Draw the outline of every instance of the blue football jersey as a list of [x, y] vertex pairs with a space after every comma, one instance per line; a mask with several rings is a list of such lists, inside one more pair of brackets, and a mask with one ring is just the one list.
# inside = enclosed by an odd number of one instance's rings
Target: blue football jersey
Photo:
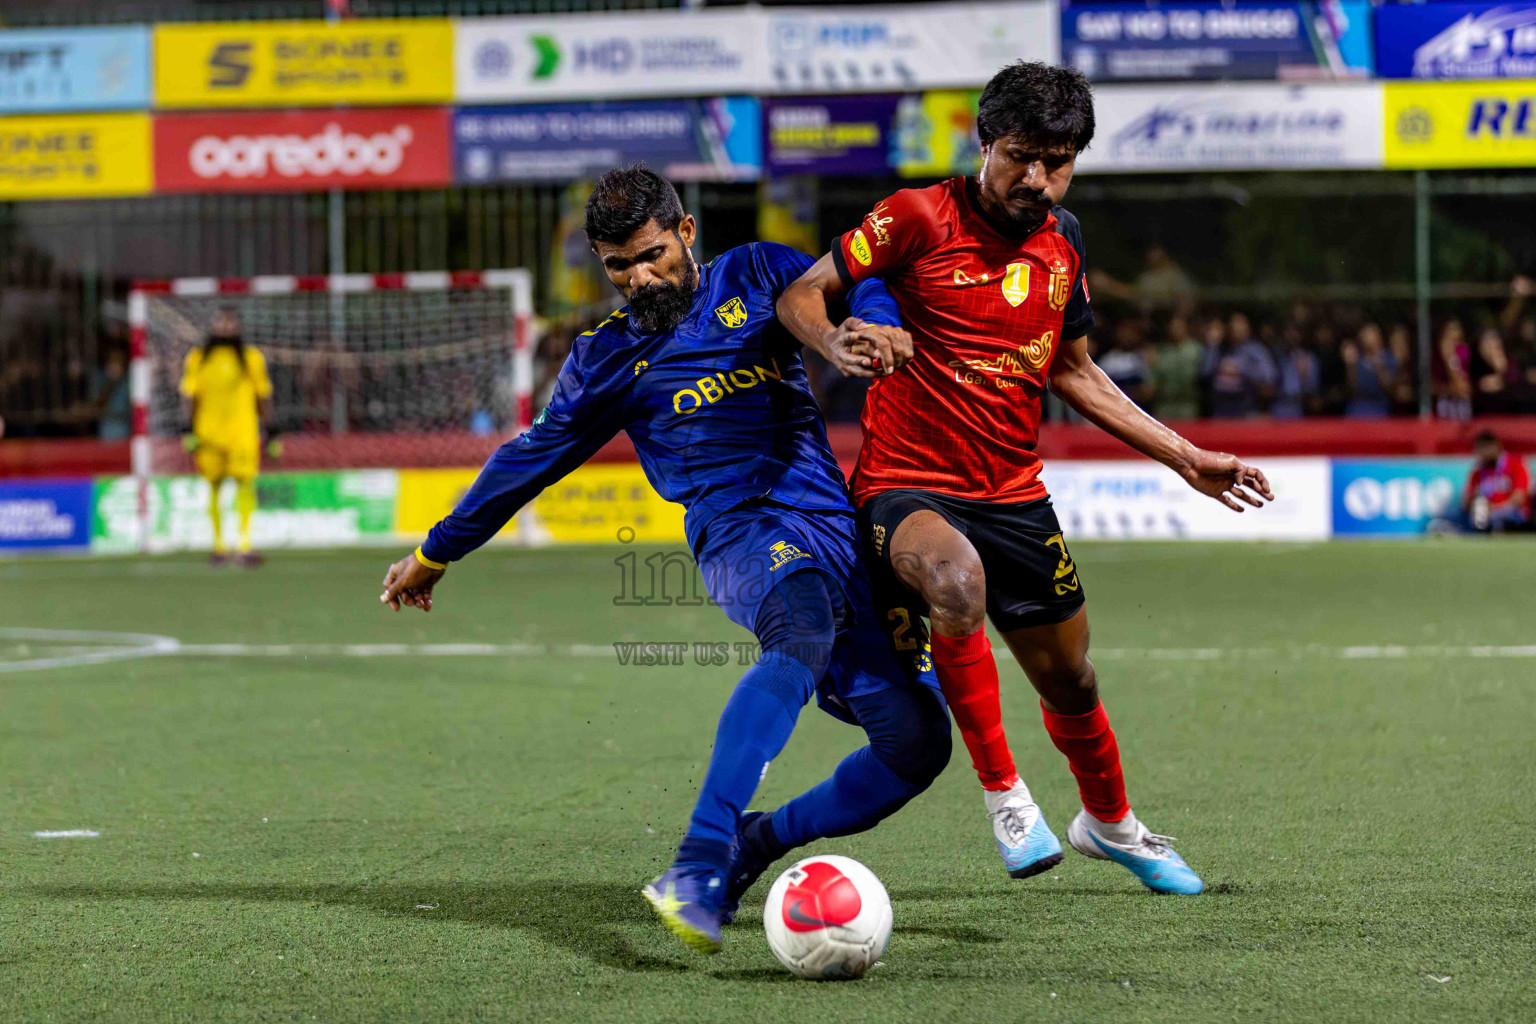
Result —
[[[776, 319], [774, 305], [780, 293], [814, 263], [810, 256], [780, 244], [754, 243], [728, 251], [703, 267], [689, 312], [673, 330], [653, 335], [637, 332], [625, 307], [577, 339], [560, 373], [550, 403], [529, 430], [498, 448], [453, 512], [433, 528], [421, 549], [428, 560], [455, 561], [488, 540], [540, 491], [578, 467], [622, 429], [629, 434], [649, 482], [663, 498], [686, 506], [685, 531], [693, 549], [706, 525], [715, 516], [750, 499], [767, 498], [796, 508], [851, 512], [840, 468], [833, 455], [801, 361], [800, 345]], [[898, 325], [901, 319], [894, 300], [879, 279], [870, 278], [848, 293], [851, 312], [872, 324]]]

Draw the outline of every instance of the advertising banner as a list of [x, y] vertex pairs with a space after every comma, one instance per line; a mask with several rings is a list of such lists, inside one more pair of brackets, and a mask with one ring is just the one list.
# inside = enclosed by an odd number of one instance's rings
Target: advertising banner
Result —
[[352, 189], [374, 187], [439, 187], [452, 183], [448, 109], [442, 108], [358, 109], [319, 111], [158, 115], [154, 121], [155, 189], [162, 192], [195, 192], [309, 190], [336, 187]]
[[518, 181], [565, 181], [595, 176], [621, 163], [644, 159], [653, 170], [675, 180], [754, 180], [762, 165], [758, 104], [753, 97], [717, 99], [660, 100], [591, 104], [536, 104], [523, 106], [463, 108], [453, 118], [457, 180], [466, 184]]
[[976, 173], [980, 165], [979, 143], [976, 134], [976, 119], [980, 90], [938, 90], [903, 97], [896, 119], [895, 171], [904, 176], [923, 177], [946, 177]]
[[1098, 130], [1090, 148], [1077, 159], [1079, 172], [1174, 171], [1181, 170], [1375, 168], [1382, 167], [1382, 87], [1376, 83], [1290, 85], [1245, 83], [1219, 87], [1179, 85], [1157, 87], [1103, 86], [1094, 90]]
[[[541, 527], [555, 543], [667, 543], [684, 541], [682, 506], [664, 500], [652, 489], [638, 463], [584, 465], [540, 494], [533, 505]], [[448, 514], [476, 477], [479, 470], [467, 469], [400, 470], [397, 533], [408, 542], [420, 538], [439, 520]], [[517, 530], [516, 520], [501, 532], [507, 537]]]
[[152, 181], [150, 116], [144, 113], [118, 113], [114, 114], [68, 114], [49, 116], [24, 116], [0, 118], [0, 200], [142, 195], [150, 191]]
[[0, 31], [0, 113], [133, 109], [147, 108], [150, 104], [150, 30], [146, 25], [105, 28], [78, 28]]
[[155, 29], [155, 102], [160, 107], [300, 106], [339, 103], [374, 104], [447, 102], [451, 98], [453, 30], [448, 19], [360, 19], [334, 22], [312, 21], [160, 24]]
[[[324, 546], [393, 542], [397, 477], [395, 470], [360, 470], [356, 471], [267, 473], [257, 478], [258, 508], [252, 519], [253, 541], [258, 548]], [[152, 477], [149, 496], [151, 548], [155, 550], [207, 549], [212, 547], [208, 482], [197, 476]], [[90, 541], [92, 552], [128, 552], [138, 550], [138, 483], [134, 477], [97, 478]], [[227, 482], [218, 496], [227, 523], [235, 522], [235, 487]]]
[[1385, 161], [1388, 168], [1536, 167], [1536, 81], [1492, 81], [1473, 83], [1385, 83]]
[[1002, 65], [1021, 58], [1056, 63], [1059, 51], [1058, 4], [1045, 0], [1017, 2], [985, 2], [848, 7], [824, 6], [772, 10], [766, 14], [770, 82], [774, 92], [805, 93], [915, 91], [931, 88], [981, 87]]
[[695, 95], [763, 92], [767, 85], [763, 47], [763, 19], [755, 10], [739, 9], [731, 11], [712, 11], [456, 19], [454, 23], [454, 97], [463, 102]]
[[1334, 459], [1332, 474], [1332, 513], [1334, 534], [1342, 536], [1423, 534], [1431, 518], [1458, 513], [1460, 497], [1474, 461], [1469, 458], [1444, 457], [1440, 458]]
[[875, 95], [764, 100], [763, 124], [766, 164], [769, 174], [860, 175], [884, 175], [893, 163], [893, 131], [897, 110], [906, 98], [898, 95]]
[[0, 482], [0, 549], [54, 549], [89, 546], [92, 505], [92, 481], [88, 478], [77, 479], [31, 480], [23, 482]]
[[1240, 515], [1193, 489], [1166, 468], [1146, 460], [1106, 461], [1048, 461], [1041, 473], [1068, 539], [1215, 539], [1320, 540], [1329, 537], [1329, 459], [1266, 459], [1262, 465], [1277, 498], [1262, 510]]
[[1388, 4], [1377, 9], [1375, 31], [1378, 75], [1384, 78], [1455, 79], [1536, 78], [1536, 3], [1437, 3], [1404, 5]]
[[1062, 59], [1096, 81], [1369, 77], [1371, 70], [1371, 7], [1368, 0], [1325, 0], [1318, 2], [1259, 0], [1175, 0], [1165, 3], [1075, 3], [1062, 10]]

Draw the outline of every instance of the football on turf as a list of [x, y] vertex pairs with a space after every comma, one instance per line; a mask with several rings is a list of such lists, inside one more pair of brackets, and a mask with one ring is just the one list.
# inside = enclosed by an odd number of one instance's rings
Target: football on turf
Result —
[[892, 930], [892, 910], [888, 894], [875, 874], [856, 860], [834, 854], [805, 858], [784, 871], [771, 887], [764, 910], [764, 926], [771, 949], [782, 964], [799, 977], [811, 979], [851, 979], [861, 977], [884, 952]]

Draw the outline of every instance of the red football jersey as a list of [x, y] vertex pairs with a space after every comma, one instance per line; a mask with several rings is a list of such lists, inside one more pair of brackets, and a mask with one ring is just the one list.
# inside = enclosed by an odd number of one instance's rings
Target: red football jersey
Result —
[[877, 204], [858, 228], [842, 236], [832, 255], [846, 285], [877, 275], [891, 288], [915, 345], [915, 358], [899, 371], [872, 383], [862, 413], [863, 443], [850, 488], [856, 505], [888, 489], [915, 488], [986, 501], [1021, 502], [1045, 496], [1035, 452], [1048, 370], [1060, 343], [1085, 335], [1094, 322], [1085, 290], [1081, 234], [1075, 217], [1058, 207], [1035, 232], [1024, 238], [1004, 236], [984, 218], [969, 179], [961, 177], [923, 189], [902, 190]]
[[1467, 481], [1464, 498], [1467, 503], [1479, 494], [1492, 504], [1501, 505], [1518, 496], [1520, 508], [1529, 516], [1531, 499], [1531, 480], [1522, 458], [1505, 451], [1491, 467], [1475, 466]]

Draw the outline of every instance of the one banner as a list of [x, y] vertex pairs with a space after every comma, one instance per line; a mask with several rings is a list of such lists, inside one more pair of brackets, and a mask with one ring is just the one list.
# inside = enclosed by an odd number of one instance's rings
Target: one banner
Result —
[[574, 15], [547, 17], [467, 18], [455, 19], [454, 80], [456, 99], [467, 102], [694, 95], [762, 92], [766, 84], [762, 17], [754, 10]]
[[439, 187], [451, 184], [450, 115], [446, 108], [353, 109], [318, 111], [158, 115], [154, 122], [155, 186], [158, 192], [192, 192], [310, 190], [334, 187], [353, 189], [375, 187]]
[[142, 195], [149, 192], [152, 180], [150, 116], [144, 113], [118, 113], [114, 114], [68, 114], [49, 116], [24, 116], [0, 118], [0, 200]]
[[1239, 169], [1381, 168], [1382, 87], [1374, 83], [1293, 85], [1244, 83], [1214, 88], [1207, 86], [1103, 86], [1094, 90], [1098, 129], [1089, 149], [1077, 159], [1079, 172], [1163, 171]]
[[1375, 36], [1378, 74], [1384, 78], [1453, 79], [1536, 78], [1536, 3], [1436, 3], [1406, 5], [1386, 4], [1376, 10]]
[[155, 28], [155, 102], [160, 107], [300, 106], [339, 103], [377, 104], [446, 102], [451, 98], [453, 31], [448, 19], [360, 19], [335, 22], [311, 21], [162, 24]]
[[17, 549], [86, 547], [89, 543], [92, 506], [92, 481], [88, 478], [79, 479], [33, 480], [22, 482], [0, 481], [0, 549]]
[[[653, 543], [683, 541], [683, 507], [663, 500], [651, 487], [638, 463], [584, 465], [541, 493], [533, 505], [540, 527], [557, 543]], [[439, 520], [448, 514], [476, 477], [478, 469], [444, 469], [400, 470], [397, 532], [407, 541], [419, 539]], [[503, 537], [515, 536], [516, 521], [502, 531]]]
[[1536, 167], [1536, 81], [1493, 81], [1476, 83], [1386, 83], [1385, 88], [1385, 161], [1388, 168]]
[[1460, 497], [1473, 462], [1470, 458], [1447, 457], [1410, 459], [1332, 459], [1332, 517], [1335, 536], [1422, 534], [1432, 518], [1458, 513]]
[[134, 109], [150, 106], [150, 29], [146, 26], [0, 31], [0, 113]]
[[762, 170], [758, 102], [749, 96], [707, 100], [658, 100], [593, 104], [540, 104], [512, 107], [463, 108], [456, 112], [453, 127], [458, 181], [467, 184], [516, 181], [565, 181], [593, 176], [625, 162], [643, 160], [660, 173], [678, 180], [754, 180]]
[[[252, 519], [253, 541], [258, 548], [329, 546], [393, 542], [397, 477], [395, 470], [358, 470], [354, 471], [264, 473], [257, 480], [258, 508]], [[197, 476], [152, 477], [149, 493], [150, 545], [153, 550], [208, 549], [212, 544], [212, 529], [209, 515], [210, 483]], [[90, 544], [93, 552], [124, 552], [138, 550], [138, 481], [132, 477], [97, 478]], [[218, 496], [226, 524], [235, 521], [235, 487], [227, 482]]]
[[1320, 540], [1329, 537], [1330, 468], [1328, 459], [1267, 459], [1262, 466], [1275, 492], [1275, 500], [1258, 513], [1240, 516], [1195, 490], [1165, 468], [1146, 460], [1108, 461], [1047, 461], [1041, 474], [1068, 539], [1235, 539]]
[[1173, 0], [1161, 3], [1073, 3], [1062, 10], [1062, 59], [1097, 81], [1196, 79], [1245, 79], [1367, 77], [1371, 74], [1371, 8], [1368, 0], [1323, 0], [1319, 3], [1276, 0]]
[[906, 91], [982, 86], [1004, 64], [1021, 59], [1058, 62], [1058, 4], [1045, 0], [1017, 2], [987, 2], [775, 9], [768, 12], [768, 55], [772, 89], [777, 92], [804, 93]]
[[834, 96], [799, 99], [773, 99], [764, 101], [765, 166], [770, 174], [884, 175], [892, 164], [893, 129], [897, 110], [903, 99], [900, 95], [874, 95], [870, 96]]
[[895, 168], [902, 176], [927, 177], [946, 177], [976, 173], [980, 165], [979, 143], [976, 133], [977, 108], [980, 95], [979, 90], [937, 90], [904, 97], [896, 117]]

